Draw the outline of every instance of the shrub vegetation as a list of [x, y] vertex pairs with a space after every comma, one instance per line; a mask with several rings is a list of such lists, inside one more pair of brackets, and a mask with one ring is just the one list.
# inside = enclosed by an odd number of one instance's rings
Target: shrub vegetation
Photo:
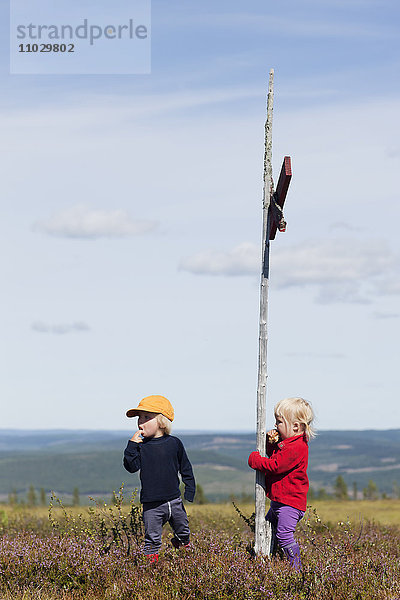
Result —
[[[400, 555], [400, 531], [398, 525], [384, 525], [371, 521], [359, 522], [342, 521], [326, 524], [315, 509], [310, 508], [298, 529], [298, 537], [301, 544], [303, 567], [299, 574], [291, 570], [287, 562], [278, 556], [271, 559], [251, 558], [252, 532], [231, 505], [190, 505], [188, 509], [192, 533], [192, 543], [189, 549], [177, 551], [170, 544], [172, 533], [167, 525], [163, 532], [163, 547], [158, 564], [151, 564], [141, 555], [142, 531], [139, 506], [133, 498], [125, 504], [121, 491], [110, 504], [94, 504], [92, 509], [64, 508], [57, 499], [53, 499], [49, 519], [40, 507], [19, 509], [12, 507], [0, 512], [0, 596], [2, 600], [163, 600], [177, 599], [254, 600], [260, 599], [283, 600], [309, 599], [318, 600], [394, 600], [400, 597], [399, 563]], [[250, 507], [241, 507], [244, 513]]]

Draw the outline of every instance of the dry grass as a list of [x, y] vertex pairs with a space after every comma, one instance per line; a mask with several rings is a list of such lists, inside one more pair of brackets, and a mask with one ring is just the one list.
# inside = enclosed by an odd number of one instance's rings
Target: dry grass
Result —
[[323, 521], [334, 523], [348, 519], [352, 522], [356, 522], [361, 520], [374, 521], [383, 525], [393, 525], [400, 526], [400, 500], [388, 499], [383, 500], [367, 501], [316, 501], [312, 504], [317, 510]]
[[[338, 501], [332, 500], [320, 501], [314, 500], [312, 504], [324, 522], [336, 523], [348, 519], [352, 522], [358, 522], [362, 519], [368, 521], [374, 521], [383, 525], [395, 525], [400, 526], [400, 500], [390, 499], [370, 501]], [[220, 521], [224, 521], [237, 517], [231, 502], [220, 504], [209, 504], [201, 505], [185, 504], [189, 516], [197, 517], [201, 519], [207, 517]], [[37, 518], [46, 518], [48, 514], [48, 507], [20, 508], [16, 509], [6, 505], [1, 505], [1, 509], [8, 514], [17, 511], [31, 514]], [[236, 502], [244, 514], [249, 515], [254, 511], [254, 505]], [[80, 513], [86, 515], [89, 507], [83, 506], [74, 508], [68, 507], [68, 511], [76, 515]], [[55, 507], [54, 512], [55, 516], [63, 512]]]
[[[332, 500], [324, 501], [315, 501], [311, 504], [317, 511], [322, 520], [333, 524], [339, 522], [349, 520], [354, 523], [358, 522], [361, 520], [370, 521], [374, 521], [383, 525], [393, 525], [400, 526], [400, 500], [388, 499], [383, 500], [369, 501], [336, 501]], [[188, 513], [194, 517], [199, 517], [212, 516], [218, 520], [224, 520], [232, 518], [232, 503], [224, 504], [191, 505], [187, 507]], [[254, 511], [254, 505], [237, 502], [237, 504], [244, 514], [249, 515]]]

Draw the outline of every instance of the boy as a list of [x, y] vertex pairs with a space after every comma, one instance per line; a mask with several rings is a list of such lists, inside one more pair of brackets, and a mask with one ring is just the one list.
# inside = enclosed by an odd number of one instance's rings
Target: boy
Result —
[[162, 527], [168, 520], [174, 532], [174, 537], [171, 541], [175, 548], [189, 545], [190, 535], [187, 515], [180, 495], [179, 484], [179, 473], [185, 486], [184, 498], [192, 503], [195, 493], [195, 481], [191, 465], [181, 441], [176, 437], [170, 435], [171, 425], [174, 418], [174, 410], [167, 398], [157, 395], [143, 398], [137, 408], [128, 410], [126, 416], [131, 417], [138, 416], [138, 429], [129, 441], [124, 453], [124, 468], [132, 473], [140, 471], [141, 488], [140, 499], [143, 505], [143, 518], [145, 529], [145, 538], [144, 553], [151, 562], [158, 562], [158, 555], [161, 544]]

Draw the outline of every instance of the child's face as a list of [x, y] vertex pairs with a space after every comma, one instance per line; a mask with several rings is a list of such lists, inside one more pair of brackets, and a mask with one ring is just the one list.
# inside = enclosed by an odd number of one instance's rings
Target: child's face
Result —
[[276, 428], [280, 436], [281, 440], [285, 440], [286, 439], [303, 433], [304, 427], [301, 423], [301, 425], [297, 422], [292, 423], [283, 419], [283, 418], [278, 415], [275, 415], [276, 421]]
[[155, 438], [160, 437], [164, 435], [164, 431], [159, 426], [157, 418], [158, 414], [149, 412], [141, 411], [138, 418], [138, 427], [142, 434], [146, 438]]

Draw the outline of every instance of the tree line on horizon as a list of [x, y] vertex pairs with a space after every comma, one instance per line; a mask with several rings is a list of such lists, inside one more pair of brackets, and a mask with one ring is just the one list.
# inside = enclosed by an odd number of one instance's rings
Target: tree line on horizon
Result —
[[358, 488], [357, 482], [353, 481], [350, 492], [348, 486], [342, 476], [338, 475], [333, 485], [333, 489], [332, 493], [328, 493], [324, 487], [316, 491], [311, 485], [308, 495], [308, 500], [311, 501], [316, 499], [321, 500], [326, 500], [333, 499], [341, 501], [350, 500], [354, 501], [359, 500], [398, 499], [400, 499], [400, 487], [398, 482], [394, 480], [392, 487], [392, 492], [389, 496], [386, 492], [380, 493], [378, 486], [374, 480], [370, 479], [367, 485], [360, 490]]
[[[389, 499], [400, 499], [400, 486], [398, 482], [394, 481], [392, 487], [392, 492], [389, 496], [386, 492], [381, 493], [375, 481], [370, 479], [367, 485], [359, 491], [357, 482], [353, 482], [350, 492], [343, 477], [339, 474], [334, 483], [332, 492], [328, 492], [325, 488], [322, 487], [316, 490], [313, 486], [310, 487], [308, 495], [308, 501], [319, 500], [332, 500], [345, 501]], [[14, 487], [8, 495], [8, 499], [7, 504], [11, 506], [43, 507], [48, 505], [53, 492], [48, 492], [42, 487], [37, 489], [32, 483], [26, 492], [21, 495]], [[239, 501], [243, 503], [252, 503], [254, 500], [254, 495], [243, 492], [239, 495], [231, 494], [225, 499], [228, 501]], [[81, 505], [81, 495], [78, 487], [76, 485], [68, 497], [70, 506], [76, 507]], [[205, 504], [212, 503], [206, 496], [201, 485], [197, 483], [197, 489], [194, 504]], [[117, 500], [115, 491], [111, 493], [110, 504], [116, 504]]]

